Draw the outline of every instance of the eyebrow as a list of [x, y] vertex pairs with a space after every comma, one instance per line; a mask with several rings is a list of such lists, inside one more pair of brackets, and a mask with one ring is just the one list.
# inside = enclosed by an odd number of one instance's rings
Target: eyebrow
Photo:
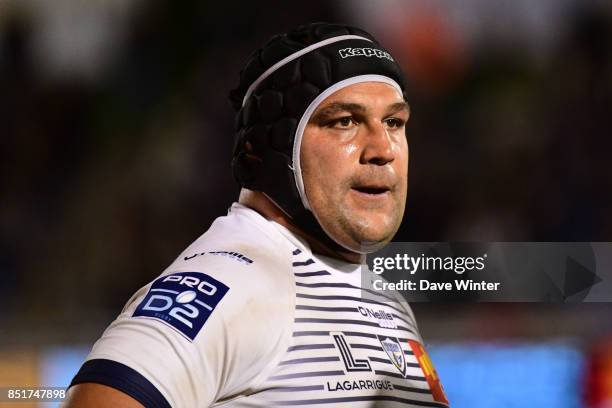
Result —
[[336, 114], [336, 113], [345, 111], [355, 113], [365, 113], [366, 109], [363, 105], [355, 103], [335, 102], [326, 106], [315, 113], [311, 118], [311, 122], [318, 122]]
[[408, 103], [405, 101], [400, 101], [402, 102], [397, 102], [391, 105], [387, 108], [388, 110], [388, 115], [394, 114], [403, 110], [405, 110], [409, 115], [411, 112], [410, 107]]
[[[340, 112], [348, 112], [360, 114], [364, 114], [367, 112], [367, 108], [363, 105], [357, 103], [335, 102], [322, 108], [311, 117], [310, 122], [320, 122]], [[410, 114], [410, 106], [404, 101], [391, 104], [387, 108], [387, 115], [391, 115], [403, 110], [405, 110]]]

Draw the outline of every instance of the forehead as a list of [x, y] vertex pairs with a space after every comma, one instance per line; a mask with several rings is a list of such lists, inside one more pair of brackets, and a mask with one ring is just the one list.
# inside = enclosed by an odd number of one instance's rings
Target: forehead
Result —
[[318, 109], [323, 108], [328, 105], [339, 102], [346, 103], [358, 103], [365, 106], [374, 108], [378, 105], [385, 107], [388, 105], [403, 101], [403, 96], [396, 88], [386, 83], [380, 82], [363, 82], [347, 86], [335, 92], [326, 98], [319, 104]]

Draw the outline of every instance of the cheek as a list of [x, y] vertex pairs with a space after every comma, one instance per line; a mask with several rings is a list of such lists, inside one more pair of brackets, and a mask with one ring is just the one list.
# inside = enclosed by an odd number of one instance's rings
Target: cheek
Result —
[[301, 156], [301, 167], [305, 192], [311, 207], [316, 207], [317, 203], [321, 201], [322, 191], [324, 191], [323, 184], [327, 181], [325, 175], [330, 172], [324, 167], [328, 160], [326, 154], [325, 149], [321, 149], [320, 145], [315, 141], [305, 140], [302, 146], [300, 154]]
[[301, 156], [301, 160], [305, 186], [307, 189], [313, 189], [324, 186], [334, 186], [342, 182], [350, 172], [350, 167], [351, 159], [359, 149], [354, 143], [338, 144], [333, 144], [323, 138], [313, 138], [302, 143]]
[[[332, 148], [328, 145], [325, 149], [314, 149], [307, 153], [313, 153], [307, 158], [308, 168], [303, 168], [303, 172], [306, 196], [309, 202], [310, 206], [319, 222], [329, 231], [335, 231], [337, 219], [343, 218], [340, 213], [346, 213], [350, 204], [346, 202], [347, 196], [347, 187], [350, 178], [351, 172], [347, 162], [346, 156], [340, 153], [337, 146]], [[346, 153], [355, 150], [354, 146], [342, 149]]]
[[334, 161], [333, 155], [323, 149], [315, 149], [307, 155], [303, 168], [303, 173], [305, 189], [309, 200], [312, 206], [327, 201], [333, 193], [334, 181], [338, 179], [338, 174], [335, 173], [337, 169], [332, 164]]
[[396, 146], [396, 159], [394, 165], [395, 170], [397, 174], [402, 176], [406, 178], [407, 183], [408, 166], [409, 162], [409, 148], [406, 139], [400, 142]]

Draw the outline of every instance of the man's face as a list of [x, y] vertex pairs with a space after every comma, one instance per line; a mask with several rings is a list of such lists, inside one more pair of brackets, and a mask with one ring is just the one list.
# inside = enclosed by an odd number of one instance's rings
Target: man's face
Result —
[[368, 252], [383, 246], [390, 241], [399, 228], [404, 212], [407, 190], [408, 162], [408, 146], [405, 134], [405, 124], [409, 117], [408, 107], [397, 90], [388, 84], [377, 82], [364, 82], [345, 87], [326, 98], [315, 111], [306, 127], [302, 141], [300, 157], [305, 190], [311, 209], [326, 233], [343, 246], [356, 252]]

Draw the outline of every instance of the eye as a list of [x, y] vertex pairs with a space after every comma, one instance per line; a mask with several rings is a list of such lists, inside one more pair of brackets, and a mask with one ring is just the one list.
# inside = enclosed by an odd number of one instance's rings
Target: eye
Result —
[[331, 121], [326, 125], [331, 128], [342, 129], [348, 129], [357, 124], [357, 121], [351, 116], [347, 116], [339, 118], [338, 118]]
[[401, 128], [405, 125], [405, 121], [399, 118], [388, 118], [390, 119], [386, 119], [385, 122], [389, 128], [391, 128], [396, 129]]

